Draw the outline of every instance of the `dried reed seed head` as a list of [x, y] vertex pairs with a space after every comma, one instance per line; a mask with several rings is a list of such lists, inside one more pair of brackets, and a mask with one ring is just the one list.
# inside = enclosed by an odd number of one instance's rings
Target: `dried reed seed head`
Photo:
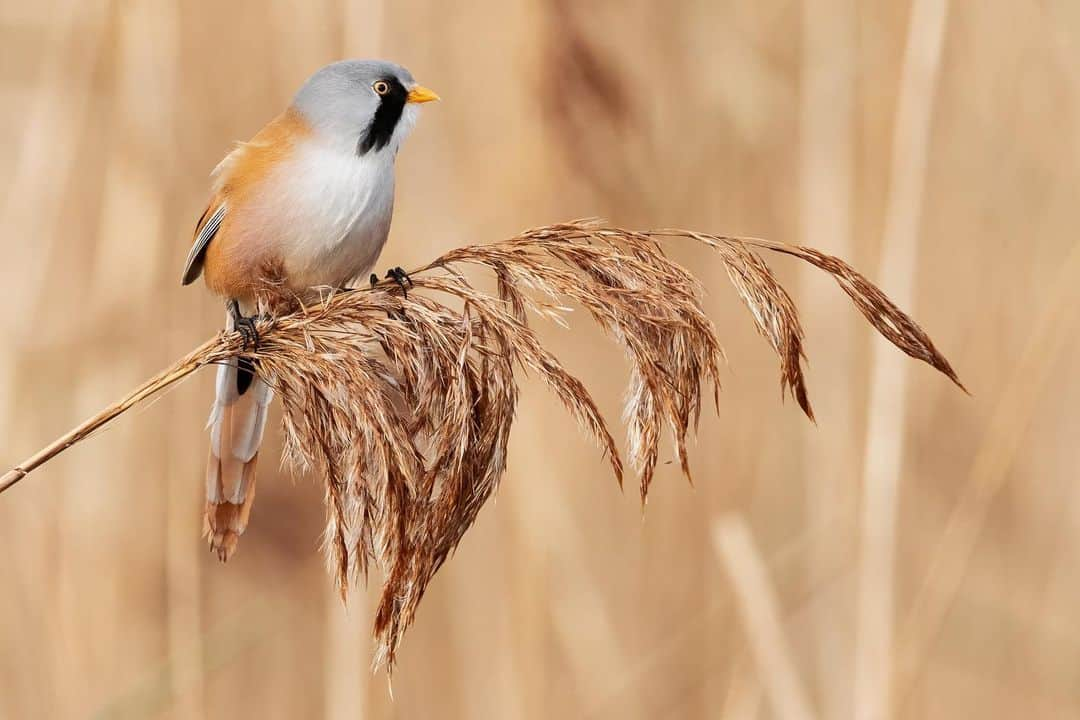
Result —
[[[261, 324], [261, 343], [254, 355], [260, 373], [275, 388], [284, 408], [285, 460], [299, 471], [311, 471], [324, 480], [328, 517], [324, 548], [342, 598], [374, 563], [385, 575], [374, 631], [381, 647], [377, 658], [392, 667], [398, 647], [431, 580], [496, 489], [505, 470], [507, 445], [518, 402], [518, 370], [540, 377], [604, 451], [621, 485], [624, 468], [614, 440], [588, 389], [548, 351], [527, 323], [529, 313], [560, 320], [567, 300], [578, 303], [625, 352], [631, 368], [624, 414], [631, 462], [638, 472], [643, 503], [657, 466], [664, 427], [671, 433], [683, 472], [690, 477], [686, 439], [700, 412], [703, 386], [712, 383], [715, 404], [723, 353], [714, 327], [701, 307], [702, 288], [695, 278], [665, 256], [659, 240], [672, 237], [694, 238], [717, 251], [735, 288], [781, 361], [781, 384], [812, 419], [801, 362], [803, 333], [793, 301], [755, 250], [764, 249], [795, 255], [831, 274], [874, 327], [902, 350], [933, 365], [958, 383], [956, 375], [923, 331], [870, 283], [843, 262], [813, 250], [754, 239], [731, 238], [677, 230], [642, 233], [582, 221], [530, 230], [503, 242], [455, 249], [411, 275], [415, 286], [406, 297], [390, 286], [327, 295], [323, 301]], [[496, 281], [497, 296], [478, 290], [462, 270], [471, 265], [490, 271]], [[237, 336], [225, 336], [206, 361], [218, 361], [241, 351]]]

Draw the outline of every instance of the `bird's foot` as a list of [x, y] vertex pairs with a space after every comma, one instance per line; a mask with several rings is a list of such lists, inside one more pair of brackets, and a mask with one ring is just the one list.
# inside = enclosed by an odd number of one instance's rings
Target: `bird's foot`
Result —
[[387, 271], [385, 278], [393, 280], [402, 290], [403, 296], [407, 298], [407, 289], [413, 287], [414, 283], [406, 272], [400, 267], [395, 266]]
[[[404, 295], [407, 297], [407, 289], [413, 287], [414, 284], [408, 273], [401, 268], [396, 266], [388, 270], [385, 275], [385, 279], [392, 279], [401, 289]], [[377, 274], [372, 273], [369, 278], [370, 287], [375, 288], [380, 281]]]
[[242, 335], [243, 339], [243, 343], [242, 348], [246, 350], [250, 346], [252, 350], [257, 350], [259, 345], [260, 339], [258, 331], [256, 327], [256, 316], [244, 316], [240, 310], [238, 302], [234, 300], [230, 302], [229, 308], [233, 319], [234, 329]]
[[[408, 274], [400, 267], [395, 266], [386, 272], [385, 279], [392, 279], [402, 291], [403, 297], [407, 299], [407, 288], [412, 287], [413, 283]], [[407, 316], [404, 309], [387, 310], [387, 317], [398, 320], [407, 320]], [[369, 281], [372, 288], [376, 287], [380, 281], [378, 276], [373, 273], [370, 276]]]

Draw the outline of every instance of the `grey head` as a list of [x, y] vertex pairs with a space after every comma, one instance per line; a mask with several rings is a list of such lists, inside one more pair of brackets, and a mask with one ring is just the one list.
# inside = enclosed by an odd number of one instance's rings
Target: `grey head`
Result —
[[313, 74], [295, 96], [292, 106], [303, 115], [315, 132], [332, 143], [362, 156], [386, 151], [393, 155], [415, 124], [418, 104], [440, 99], [435, 93], [417, 84], [409, 70], [392, 62], [377, 60], [346, 60], [327, 65]]

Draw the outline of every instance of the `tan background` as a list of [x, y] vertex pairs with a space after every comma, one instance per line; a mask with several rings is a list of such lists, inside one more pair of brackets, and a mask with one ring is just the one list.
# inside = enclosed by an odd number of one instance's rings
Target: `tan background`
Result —
[[[233, 140], [250, 138], [317, 66], [347, 55], [398, 59], [446, 99], [426, 109], [399, 162], [398, 216], [382, 264], [415, 265], [454, 245], [501, 238], [523, 227], [594, 214], [631, 226], [675, 225], [803, 242], [846, 256], [920, 319], [975, 394], [968, 398], [926, 367], [880, 349], [842, 294], [811, 271], [771, 257], [804, 312], [817, 427], [778, 398], [775, 362], [708, 252], [682, 245], [672, 252], [699, 273], [731, 361], [718, 417], [704, 418], [693, 454], [695, 488], [664, 465], [643, 519], [633, 492], [619, 493], [603, 463], [555, 402], [527, 383], [504, 487], [433, 584], [402, 650], [390, 700], [385, 674], [369, 675], [371, 598], [358, 593], [345, 617], [318, 555], [322, 497], [309, 479], [279, 474], [267, 452], [252, 525], [229, 566], [214, 561], [199, 538], [209, 372], [66, 454], [0, 498], [0, 717], [350, 718], [1062, 717], [1080, 714], [1080, 498], [1077, 488], [1080, 387], [1076, 370], [1080, 264], [1076, 216], [1080, 169], [1080, 5], [1074, 1], [814, 0], [775, 2], [680, 0], [669, 2], [278, 0], [0, 0], [0, 323], [0, 461], [9, 466], [217, 330], [222, 311], [203, 289], [177, 283], [211, 169]], [[554, 349], [593, 386], [608, 417], [617, 422], [625, 366], [579, 312], [570, 331], [543, 328]]]

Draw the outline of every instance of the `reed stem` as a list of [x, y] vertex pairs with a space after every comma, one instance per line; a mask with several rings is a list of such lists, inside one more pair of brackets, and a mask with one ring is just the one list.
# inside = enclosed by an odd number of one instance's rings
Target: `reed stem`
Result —
[[140, 385], [119, 401], [100, 411], [8, 471], [0, 479], [0, 493], [5, 492], [42, 465], [105, 426], [114, 419], [128, 410], [186, 377], [208, 363], [212, 352], [223, 342], [220, 336], [206, 342], [183, 358]]

